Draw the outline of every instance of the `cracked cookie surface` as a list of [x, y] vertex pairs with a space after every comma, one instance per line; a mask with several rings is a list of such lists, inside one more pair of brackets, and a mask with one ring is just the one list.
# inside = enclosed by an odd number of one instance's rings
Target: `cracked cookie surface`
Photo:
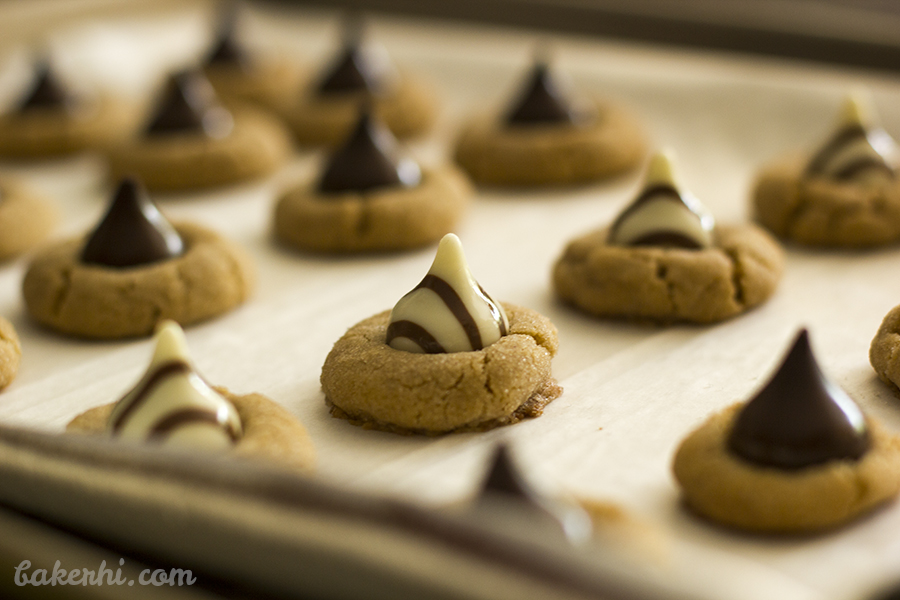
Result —
[[416, 354], [393, 349], [384, 342], [391, 311], [386, 311], [358, 323], [335, 343], [322, 368], [321, 383], [333, 416], [347, 419], [356, 425], [404, 433], [438, 434], [459, 431], [479, 431], [539, 416], [543, 407], [561, 394], [562, 390], [551, 377], [551, 360], [558, 350], [557, 331], [547, 318], [532, 310], [503, 303], [509, 321], [509, 334], [480, 351], [433, 354]]
[[778, 243], [758, 227], [717, 225], [713, 248], [698, 250], [644, 246], [638, 247], [612, 245], [608, 243], [608, 228], [599, 229], [571, 241], [554, 267], [553, 282], [556, 293], [561, 299], [597, 316], [646, 319], [664, 322], [683, 321], [710, 323], [734, 316], [765, 301], [775, 290], [783, 269], [783, 255]]
[[863, 248], [900, 242], [900, 181], [886, 181], [880, 185], [865, 186], [851, 182], [840, 182], [820, 177], [805, 177], [804, 172], [807, 160], [803, 156], [795, 155], [764, 167], [757, 176], [753, 192], [753, 207], [755, 219], [779, 237], [810, 246]]
[[506, 126], [494, 115], [482, 117], [471, 122], [461, 132], [455, 152], [456, 160], [478, 183], [509, 186], [563, 184], [585, 182], [614, 176], [637, 167], [646, 153], [645, 136], [637, 120], [628, 112], [612, 104], [597, 102], [597, 114], [592, 121], [583, 125], [553, 124], [512, 127]]
[[[315, 451], [312, 442], [305, 428], [291, 413], [267, 397], [257, 393], [242, 395], [232, 393], [220, 386], [214, 389], [233, 404], [241, 421], [243, 434], [231, 452], [235, 456], [270, 460], [306, 472], [314, 471]], [[66, 427], [66, 432], [75, 433], [101, 434], [105, 429], [116, 402], [92, 408], [76, 416]]]
[[198, 225], [184, 223], [175, 225], [187, 248], [180, 257], [136, 267], [120, 268], [83, 264], [80, 260], [84, 239], [69, 240], [46, 249], [35, 256], [26, 273], [23, 283], [23, 294], [28, 312], [38, 322], [63, 333], [90, 338], [118, 338], [150, 335], [160, 320], [171, 319], [184, 326], [214, 317], [234, 308], [246, 300], [253, 288], [254, 274], [249, 259], [242, 250], [216, 233]]
[[743, 405], [738, 403], [716, 414], [684, 440], [676, 452], [673, 464], [674, 474], [682, 488], [685, 501], [696, 512], [718, 523], [750, 531], [781, 533], [804, 533], [836, 527], [868, 511], [894, 497], [900, 490], [900, 438], [887, 432], [875, 422], [870, 421], [871, 449], [859, 460], [835, 460], [797, 470], [787, 470], [759, 466], [734, 456], [727, 448], [727, 441], [736, 415]]
[[335, 194], [321, 194], [311, 185], [300, 186], [285, 193], [276, 205], [274, 220], [275, 237], [286, 244], [304, 250], [322, 252], [351, 252], [399, 250], [420, 247], [434, 242], [453, 230], [469, 203], [470, 189], [465, 177], [451, 166], [435, 169], [423, 169], [422, 183], [412, 188], [388, 187], [362, 192], [350, 192]]

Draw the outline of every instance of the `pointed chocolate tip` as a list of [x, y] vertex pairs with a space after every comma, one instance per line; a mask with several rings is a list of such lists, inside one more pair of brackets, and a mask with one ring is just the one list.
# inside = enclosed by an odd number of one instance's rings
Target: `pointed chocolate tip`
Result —
[[491, 494], [501, 494], [520, 498], [532, 502], [533, 492], [521, 476], [513, 461], [508, 445], [500, 444], [494, 452], [488, 472], [482, 484], [480, 493], [481, 497]]
[[315, 89], [318, 94], [365, 92], [375, 95], [383, 93], [389, 84], [391, 69], [385, 58], [374, 49], [366, 47], [364, 43], [364, 26], [361, 17], [352, 15], [345, 18], [342, 47], [334, 58], [323, 71]]
[[520, 94], [507, 115], [506, 122], [512, 125], [523, 125], [557, 123], [572, 123], [576, 121], [574, 112], [568, 101], [554, 79], [547, 62], [540, 61], [535, 64], [529, 77]]
[[90, 236], [81, 254], [82, 263], [122, 268], [142, 265], [160, 261], [180, 255], [185, 248], [181, 238], [148, 197], [145, 190], [135, 179], [125, 178], [121, 182], [105, 215]]
[[775, 373], [762, 389], [746, 404], [738, 415], [728, 439], [729, 450], [750, 462], [782, 469], [799, 469], [833, 460], [857, 460], [868, 450], [870, 441], [864, 418], [859, 408], [842, 390], [823, 375], [813, 354], [807, 330], [803, 329], [798, 334], [791, 348]]
[[230, 114], [218, 104], [214, 91], [206, 78], [198, 69], [188, 69], [174, 74], [170, 77], [155, 114], [146, 130], [147, 134], [161, 134], [185, 132], [197, 132], [213, 137], [222, 137], [230, 131], [232, 123]]
[[247, 53], [236, 37], [236, 28], [238, 12], [236, 3], [231, 3], [222, 11], [216, 38], [206, 58], [206, 65], [228, 65], [242, 67], [246, 67], [249, 62]]
[[19, 104], [18, 111], [25, 111], [36, 108], [52, 108], [56, 107], [65, 108], [69, 103], [71, 99], [69, 95], [53, 73], [48, 62], [43, 62], [36, 68], [36, 75], [32, 84]]
[[417, 164], [409, 159], [397, 159], [396, 141], [391, 133], [367, 110], [363, 110], [355, 127], [342, 146], [333, 153], [320, 180], [318, 188], [321, 192], [329, 193], [347, 191], [364, 191], [376, 188], [399, 185], [409, 187], [416, 185], [420, 179], [420, 171]]

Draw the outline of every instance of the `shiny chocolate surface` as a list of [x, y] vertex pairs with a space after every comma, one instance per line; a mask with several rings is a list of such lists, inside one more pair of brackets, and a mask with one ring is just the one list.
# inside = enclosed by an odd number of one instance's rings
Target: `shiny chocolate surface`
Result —
[[859, 408], [842, 389], [825, 377], [819, 368], [811, 348], [807, 330], [802, 330], [776, 372], [761, 390], [745, 405], [738, 415], [728, 439], [728, 448], [734, 454], [753, 463], [787, 470], [800, 469], [834, 460], [857, 460], [865, 454], [871, 444], [865, 420]]

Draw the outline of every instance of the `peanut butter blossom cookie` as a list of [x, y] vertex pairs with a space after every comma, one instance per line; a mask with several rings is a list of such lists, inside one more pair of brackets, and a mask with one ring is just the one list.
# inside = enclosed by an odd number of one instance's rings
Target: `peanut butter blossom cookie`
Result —
[[333, 416], [344, 418], [360, 426], [399, 432], [433, 434], [461, 431], [480, 431], [541, 415], [543, 407], [563, 392], [551, 375], [551, 360], [558, 350], [557, 331], [548, 319], [527, 308], [497, 303], [481, 288], [470, 273], [458, 238], [450, 233], [441, 240], [433, 265], [423, 281], [397, 303], [393, 310], [380, 313], [355, 325], [334, 345], [322, 368], [321, 383]]
[[219, 97], [226, 101], [240, 101], [255, 102], [269, 107], [278, 105], [293, 94], [300, 81], [300, 71], [291, 61], [272, 57], [265, 57], [249, 51], [238, 39], [236, 33], [238, 16], [235, 4], [222, 15], [217, 34], [210, 49], [204, 59], [203, 70]]
[[804, 245], [830, 247], [867, 247], [888, 244], [900, 240], [900, 182], [897, 177], [899, 154], [892, 138], [877, 124], [862, 97], [849, 97], [844, 103], [836, 130], [820, 149], [810, 156], [790, 155], [762, 168], [756, 179], [753, 195], [755, 218], [778, 236]]
[[811, 532], [836, 527], [888, 501], [900, 492], [900, 439], [866, 417], [846, 393], [822, 374], [811, 351], [807, 331], [802, 331], [771, 380], [748, 402], [732, 406], [712, 417], [682, 442], [675, 456], [673, 470], [689, 507], [715, 522], [745, 530], [780, 533]]
[[382, 48], [363, 43], [358, 30], [348, 31], [343, 49], [318, 77], [303, 83], [292, 98], [280, 106], [280, 112], [293, 131], [298, 142], [305, 145], [338, 145], [352, 131], [361, 104], [370, 104], [374, 112], [398, 138], [407, 138], [424, 133], [432, 127], [437, 113], [435, 100], [431, 90], [415, 79], [395, 69]]
[[556, 293], [563, 300], [597, 316], [646, 319], [664, 322], [683, 321], [710, 323], [734, 316], [765, 301], [774, 291], [783, 270], [783, 256], [780, 247], [767, 233], [752, 225], [717, 225], [709, 212], [695, 197], [675, 184], [670, 156], [662, 152], [651, 159], [642, 191], [610, 226], [593, 231], [570, 242], [554, 267], [553, 280]]
[[212, 187], [240, 182], [270, 174], [280, 167], [288, 158], [291, 148], [288, 134], [277, 120], [261, 110], [245, 105], [226, 109], [218, 101], [212, 87], [199, 70], [186, 70], [171, 77], [151, 119], [141, 134], [112, 149], [109, 156], [111, 171], [115, 177], [138, 175], [149, 189], [172, 191]]
[[892, 309], [884, 318], [881, 325], [871, 343], [869, 353], [870, 362], [881, 380], [888, 384], [896, 392], [900, 392], [900, 305]]
[[134, 387], [117, 402], [93, 408], [76, 417], [66, 428], [71, 432], [95, 433], [138, 442], [146, 442], [185, 449], [232, 453], [239, 456], [269, 459], [304, 470], [312, 470], [315, 451], [304, 427], [283, 408], [261, 394], [236, 395], [219, 388], [213, 388], [196, 372], [189, 355], [183, 332], [175, 322], [165, 321], [160, 326], [155, 339], [155, 351], [147, 371]]
[[58, 212], [52, 204], [32, 191], [27, 187], [15, 180], [4, 177], [0, 179], [0, 260], [6, 260], [30, 249], [46, 239], [52, 231], [58, 220]]
[[11, 323], [4, 318], [0, 317], [0, 389], [7, 387], [15, 377], [17, 373], [21, 357], [21, 345], [16, 331]]
[[59, 81], [48, 63], [40, 63], [36, 68], [32, 82], [12, 108], [0, 116], [0, 157], [16, 159], [34, 159], [58, 157], [92, 149], [102, 149], [123, 139], [135, 127], [135, 111], [125, 104], [109, 97], [97, 95], [93, 97], [72, 92]]
[[252, 288], [254, 276], [249, 260], [241, 250], [212, 231], [194, 224], [183, 223], [172, 227], [135, 180], [127, 179], [120, 184], [105, 216], [89, 236], [60, 243], [37, 254], [27, 270], [23, 284], [23, 294], [28, 312], [38, 322], [63, 333], [90, 338], [118, 338], [150, 335], [159, 321], [170, 318], [186, 326], [229, 311], [246, 300]]
[[354, 130], [342, 146], [331, 155], [318, 181], [301, 185], [287, 191], [276, 205], [274, 223], [275, 236], [284, 243], [302, 250], [325, 252], [391, 251], [414, 248], [433, 243], [454, 228], [469, 202], [469, 186], [462, 174], [452, 167], [423, 168], [400, 152], [393, 135], [374, 117], [363, 111]]
[[476, 118], [463, 128], [458, 140], [455, 155], [457, 161], [478, 183], [515, 186], [578, 183], [604, 179], [636, 168], [646, 153], [644, 135], [638, 122], [626, 110], [605, 100], [570, 98], [545, 62], [537, 62], [517, 98], [503, 114], [491, 114]]

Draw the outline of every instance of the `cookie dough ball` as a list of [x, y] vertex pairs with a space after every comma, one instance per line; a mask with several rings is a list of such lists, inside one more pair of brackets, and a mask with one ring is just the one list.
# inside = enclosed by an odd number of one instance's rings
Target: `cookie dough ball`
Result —
[[34, 82], [16, 106], [0, 116], [0, 157], [15, 159], [31, 159], [54, 158], [88, 150], [102, 150], [121, 141], [136, 127], [137, 115], [134, 107], [108, 96], [87, 97], [74, 95], [60, 84], [47, 64], [37, 68]]
[[0, 181], [0, 260], [5, 260], [29, 250], [45, 240], [52, 231], [58, 220], [58, 211], [54, 206], [17, 181], [4, 178]]
[[357, 36], [346, 42], [341, 54], [321, 74], [303, 81], [294, 96], [279, 106], [278, 111], [293, 131], [296, 141], [303, 145], [318, 145], [333, 146], [342, 142], [353, 129], [361, 106], [368, 106], [396, 137], [404, 139], [425, 133], [432, 127], [437, 115], [437, 101], [430, 88], [409, 74], [394, 70], [382, 48], [363, 44]]
[[15, 377], [17, 373], [21, 356], [21, 345], [17, 334], [12, 324], [4, 318], [0, 317], [0, 389], [7, 387]]
[[231, 310], [246, 300], [253, 286], [254, 274], [249, 260], [242, 250], [212, 231], [198, 225], [184, 223], [173, 226], [169, 224], [135, 181], [126, 179], [120, 186], [105, 217], [89, 237], [64, 241], [37, 253], [28, 268], [23, 283], [23, 294], [28, 312], [36, 321], [60, 332], [81, 337], [109, 339], [149, 335], [162, 319], [171, 319], [185, 325], [205, 320]]
[[285, 244], [306, 251], [339, 253], [406, 250], [433, 243], [454, 229], [469, 203], [470, 188], [463, 175], [452, 167], [421, 169], [416, 163], [400, 154], [390, 133], [365, 111], [352, 134], [330, 158], [319, 180], [290, 189], [281, 198], [275, 207], [274, 228], [276, 237]]
[[884, 130], [877, 127], [861, 101], [851, 97], [845, 104], [837, 131], [813, 157], [798, 154], [787, 156], [762, 168], [755, 180], [752, 196], [755, 219], [780, 237], [803, 245], [829, 247], [864, 248], [894, 243], [900, 240], [900, 181], [897, 176], [897, 150], [893, 141]]
[[476, 118], [463, 127], [456, 145], [455, 157], [457, 162], [476, 182], [489, 185], [522, 186], [573, 184], [605, 179], [637, 168], [646, 153], [645, 136], [637, 120], [625, 109], [602, 99], [583, 100], [580, 104], [569, 101], [560, 90], [545, 64], [538, 64], [524, 88], [522, 96], [507, 115], [493, 114]]
[[849, 397], [833, 383], [826, 380], [814, 360], [806, 332], [800, 334], [779, 369], [762, 390], [746, 404], [736, 404], [715, 415], [683, 441], [674, 457], [673, 470], [688, 506], [701, 515], [723, 525], [749, 531], [777, 533], [810, 533], [837, 527], [894, 498], [900, 490], [900, 438], [865, 417]]
[[553, 286], [561, 299], [597, 316], [645, 319], [663, 322], [685, 321], [709, 323], [733, 317], [767, 300], [775, 290], [783, 269], [783, 256], [780, 247], [767, 233], [752, 225], [715, 225], [712, 215], [688, 192], [680, 190], [674, 180], [670, 155], [659, 153], [650, 163], [643, 189], [611, 226], [598, 229], [571, 241], [553, 267]]
[[284, 164], [291, 152], [290, 136], [278, 120], [265, 112], [247, 105], [233, 106], [229, 112], [217, 103], [211, 86], [198, 71], [186, 71], [173, 76], [156, 114], [144, 133], [113, 148], [109, 153], [110, 169], [113, 178], [136, 174], [151, 190], [166, 191], [191, 190], [232, 184], [258, 178], [272, 173]]

